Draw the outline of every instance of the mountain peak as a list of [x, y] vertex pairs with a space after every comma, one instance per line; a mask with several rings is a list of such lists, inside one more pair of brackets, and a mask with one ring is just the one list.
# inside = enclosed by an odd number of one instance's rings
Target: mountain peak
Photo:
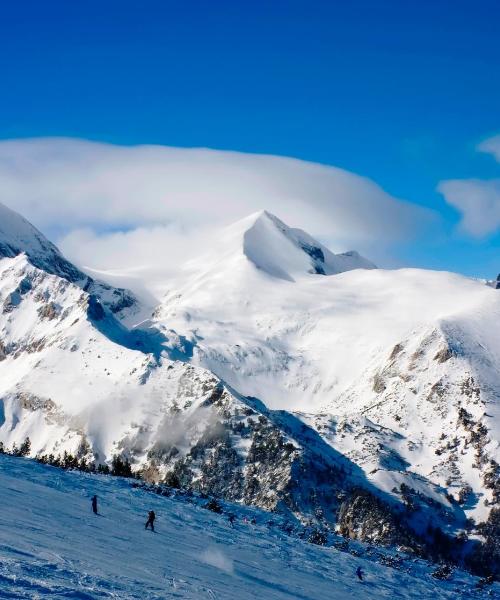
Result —
[[34, 266], [52, 274], [60, 276], [71, 281], [75, 281], [87, 279], [87, 277], [73, 265], [65, 259], [56, 246], [49, 241], [45, 236], [20, 214], [0, 203], [0, 258], [11, 258], [24, 253]]
[[115, 288], [105, 283], [95, 280], [80, 270], [63, 256], [59, 249], [26, 219], [18, 213], [0, 203], [0, 258], [12, 258], [24, 253], [32, 265], [41, 270], [76, 284], [91, 295], [96, 295], [102, 303], [122, 320], [129, 313], [133, 314], [137, 309], [135, 296], [127, 290], [122, 288]]
[[228, 230], [233, 236], [242, 237], [242, 247], [244, 256], [259, 269], [274, 277], [291, 281], [300, 276], [310, 274], [331, 275], [359, 268], [370, 269], [376, 268], [374, 264], [361, 256], [355, 250], [342, 254], [335, 254], [303, 230], [290, 227], [266, 209], [252, 214], [231, 226]]

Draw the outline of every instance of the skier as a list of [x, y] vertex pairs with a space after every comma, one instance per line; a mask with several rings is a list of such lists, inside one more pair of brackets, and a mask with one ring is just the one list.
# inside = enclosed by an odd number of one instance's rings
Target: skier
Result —
[[231, 528], [234, 528], [235, 516], [232, 514], [230, 514], [228, 518], [228, 520], [230, 524]]
[[154, 526], [155, 514], [153, 510], [152, 510], [148, 512], [148, 519], [145, 525], [145, 529], [149, 528], [147, 527], [151, 525], [151, 529], [154, 533]]
[[99, 514], [98, 513], [97, 504], [97, 497], [98, 496], [94, 495], [91, 500], [92, 510], [95, 515]]
[[360, 566], [358, 566], [356, 572], [356, 574], [359, 580], [362, 581], [363, 581], [363, 574], [364, 574]]

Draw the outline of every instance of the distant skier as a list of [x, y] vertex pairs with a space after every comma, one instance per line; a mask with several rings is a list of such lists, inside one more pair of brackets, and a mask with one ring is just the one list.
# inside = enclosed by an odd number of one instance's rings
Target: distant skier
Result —
[[92, 510], [95, 515], [99, 514], [98, 513], [97, 502], [97, 497], [98, 496], [94, 495], [91, 500]]
[[154, 526], [155, 514], [153, 510], [152, 510], [148, 512], [148, 519], [145, 525], [145, 529], [149, 528], [147, 527], [151, 525], [151, 529], [154, 533]]
[[359, 580], [362, 581], [363, 581], [363, 576], [364, 574], [360, 566], [358, 566], [356, 570], [356, 574]]
[[234, 529], [235, 516], [232, 514], [230, 514], [228, 518], [229, 523], [232, 529], [233, 527]]

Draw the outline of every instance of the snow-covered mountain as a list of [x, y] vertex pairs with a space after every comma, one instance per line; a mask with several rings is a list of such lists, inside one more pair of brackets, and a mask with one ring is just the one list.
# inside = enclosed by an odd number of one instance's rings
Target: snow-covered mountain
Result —
[[0, 206], [0, 440], [9, 448], [30, 437], [32, 455], [70, 452], [100, 464], [118, 453], [129, 458], [145, 479], [174, 484], [336, 527], [350, 537], [402, 545], [424, 553], [433, 543], [428, 527], [439, 527], [450, 534], [474, 533], [472, 518], [498, 528], [500, 493], [500, 379], [500, 293], [491, 287], [455, 274], [411, 269], [384, 271], [354, 252], [334, 254], [300, 229], [292, 229], [268, 212], [257, 213], [224, 230], [210, 250], [185, 264], [154, 313], [141, 322], [145, 310], [131, 293], [94, 280], [69, 263], [52, 244], [19, 215]]
[[23, 253], [31, 265], [45, 272], [59, 277], [77, 285], [90, 294], [97, 295], [102, 303], [106, 306], [120, 319], [135, 318], [139, 309], [137, 300], [131, 292], [122, 288], [113, 288], [106, 283], [95, 280], [64, 258], [56, 246], [24, 218], [4, 205], [0, 203], [0, 258], [13, 258]]

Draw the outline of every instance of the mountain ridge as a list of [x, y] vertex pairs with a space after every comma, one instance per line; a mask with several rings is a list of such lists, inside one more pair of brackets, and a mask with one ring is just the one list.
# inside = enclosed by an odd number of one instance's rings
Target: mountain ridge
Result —
[[136, 314], [138, 306], [137, 300], [132, 292], [123, 288], [114, 288], [106, 283], [94, 279], [82, 271], [64, 257], [57, 247], [51, 242], [37, 229], [23, 217], [0, 202], [0, 258], [12, 258], [24, 253], [28, 258], [31, 264], [43, 271], [63, 278], [79, 286], [84, 290], [97, 297], [120, 319], [127, 319]]

